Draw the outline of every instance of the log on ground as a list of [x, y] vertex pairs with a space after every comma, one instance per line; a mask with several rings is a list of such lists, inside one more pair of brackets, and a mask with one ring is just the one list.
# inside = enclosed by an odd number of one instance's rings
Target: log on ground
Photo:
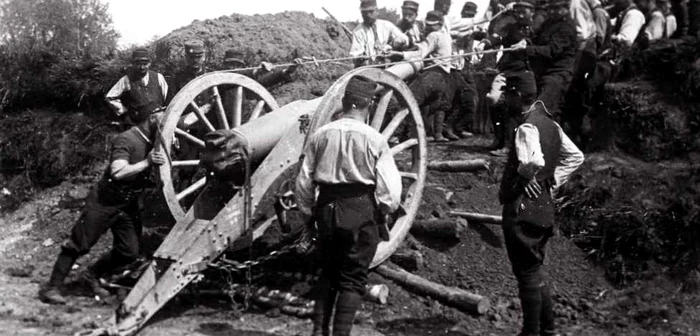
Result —
[[419, 276], [410, 273], [404, 270], [399, 270], [393, 269], [385, 265], [380, 265], [374, 269], [379, 274], [403, 286], [420, 294], [427, 295], [445, 304], [469, 313], [481, 315], [485, 313], [490, 307], [490, 302], [488, 298], [477, 294], [470, 293], [464, 290], [435, 283]]
[[449, 211], [449, 215], [463, 218], [471, 221], [489, 224], [502, 224], [502, 217], [500, 216], [482, 214], [469, 212], [459, 211]]
[[428, 169], [431, 170], [447, 172], [474, 172], [482, 170], [489, 170], [489, 164], [486, 160], [480, 159], [474, 159], [472, 160], [442, 161], [434, 161], [428, 163]]

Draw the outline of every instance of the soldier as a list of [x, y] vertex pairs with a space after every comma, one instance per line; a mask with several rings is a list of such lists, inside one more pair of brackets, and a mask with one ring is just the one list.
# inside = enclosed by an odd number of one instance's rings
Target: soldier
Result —
[[107, 230], [111, 230], [114, 239], [111, 251], [104, 255], [83, 274], [83, 280], [91, 289], [94, 295], [104, 298], [109, 296], [109, 292], [100, 286], [99, 277], [111, 270], [128, 265], [135, 261], [139, 255], [139, 241], [141, 233], [138, 200], [149, 180], [151, 167], [165, 163], [166, 157], [162, 152], [152, 150], [158, 129], [158, 125], [163, 116], [163, 112], [151, 114], [144, 122], [121, 133], [112, 140], [111, 148], [110, 163], [101, 179], [88, 195], [83, 212], [72, 229], [70, 238], [63, 245], [48, 282], [39, 292], [39, 296], [42, 301], [53, 304], [65, 304], [66, 300], [59, 290], [76, 260], [89, 252], [92, 247]]
[[[499, 73], [493, 80], [490, 91], [486, 96], [494, 129], [495, 137], [493, 142], [488, 148], [493, 150], [491, 154], [497, 156], [503, 156], [507, 154], [508, 150], [507, 144], [512, 134], [508, 125], [509, 121], [505, 106], [501, 103], [502, 89], [507, 77], [516, 76], [523, 78], [524, 82], [528, 83], [536, 90], [534, 75], [530, 70], [527, 56], [522, 52], [506, 52], [500, 59], [497, 66]], [[534, 0], [516, 1], [512, 5], [511, 15], [504, 17], [498, 25], [498, 29], [494, 30], [475, 47], [476, 50], [495, 49], [500, 47], [509, 48], [530, 38], [532, 32], [530, 27], [534, 13]]]
[[584, 161], [583, 154], [566, 135], [540, 102], [533, 103], [536, 92], [530, 84], [519, 81], [517, 77], [509, 77], [506, 83], [505, 97], [513, 117], [519, 122], [504, 171], [498, 197], [503, 207], [503, 233], [508, 256], [517, 282], [523, 317], [523, 327], [520, 336], [556, 335], [553, 312], [553, 302], [542, 267], [545, 254], [546, 243], [555, 232], [554, 217], [555, 209], [552, 195]]
[[[366, 78], [358, 76], [349, 80], [342, 101], [342, 117], [320, 128], [310, 137], [305, 149], [302, 165], [296, 183], [296, 197], [300, 210], [308, 216], [315, 215], [318, 228], [321, 255], [323, 256], [322, 274], [316, 289], [317, 298], [313, 315], [313, 336], [330, 335], [331, 314], [335, 305], [335, 316], [333, 320], [333, 336], [349, 336], [355, 313], [360, 306], [367, 282], [368, 268], [373, 258], [380, 240], [388, 240], [388, 230], [381, 219], [394, 212], [399, 206], [402, 186], [400, 176], [387, 142], [378, 132], [365, 123], [369, 115], [369, 107], [374, 98], [377, 87], [376, 83]], [[316, 198], [316, 186], [319, 191]]]
[[205, 65], [206, 57], [204, 45], [201, 41], [195, 40], [185, 42], [185, 55], [186, 63], [185, 68], [176, 73], [174, 77], [174, 85], [175, 93], [179, 91], [188, 83], [193, 79], [210, 71]]
[[401, 8], [402, 12], [402, 17], [396, 24], [399, 29], [409, 38], [409, 42], [405, 50], [411, 50], [415, 48], [415, 45], [423, 40], [422, 33], [424, 29], [424, 25], [421, 21], [417, 20], [417, 15], [419, 7], [418, 3], [414, 1], [404, 1], [404, 2]]
[[558, 119], [561, 112], [560, 106], [572, 80], [577, 45], [576, 28], [569, 11], [570, 5], [570, 0], [554, 0], [548, 4], [548, 17], [541, 27], [535, 34], [531, 45], [525, 42], [514, 45], [516, 49], [524, 50], [536, 79], [539, 94], [537, 99], [542, 100], [551, 113]]
[[[454, 81], [451, 74], [452, 67], [450, 58], [426, 62], [426, 70], [419, 75], [409, 86], [418, 104], [422, 109], [425, 119], [428, 119], [428, 127], [437, 143], [450, 141], [443, 135], [445, 117], [452, 107], [456, 92]], [[452, 55], [452, 42], [447, 32], [443, 30], [444, 16], [441, 11], [431, 11], [426, 14], [425, 25], [426, 39], [418, 45], [418, 51], [394, 52], [390, 53], [392, 58], [404, 59], [434, 57], [444, 57]]]
[[354, 62], [356, 67], [362, 66], [368, 64], [375, 64], [381, 61], [376, 57], [396, 48], [405, 48], [409, 42], [409, 38], [397, 27], [391, 22], [385, 20], [377, 19], [377, 4], [376, 0], [362, 0], [360, 8], [362, 14], [363, 22], [357, 26], [353, 32], [353, 36], [352, 45], [349, 54], [353, 57], [366, 56], [371, 58], [356, 59]]
[[638, 0], [637, 5], [638, 3], [639, 8], [645, 15], [646, 23], [643, 32], [643, 39], [647, 42], [653, 42], [661, 39], [666, 36], [666, 18], [664, 12], [657, 5], [657, 1], [653, 0]]
[[618, 13], [615, 25], [612, 30], [611, 40], [615, 45], [624, 49], [628, 49], [634, 44], [646, 21], [643, 13], [640, 11], [632, 0], [615, 0], [613, 10]]
[[133, 51], [132, 56], [131, 65], [126, 75], [121, 78], [109, 91], [106, 96], [106, 100], [117, 116], [121, 117], [124, 123], [130, 126], [143, 122], [155, 110], [163, 106], [167, 96], [168, 90], [168, 86], [163, 75], [149, 69], [151, 63], [147, 50], [142, 47]]
[[[445, 136], [450, 139], [467, 138], [473, 136], [469, 129], [469, 119], [473, 116], [476, 111], [478, 103], [478, 95], [475, 80], [473, 74], [474, 68], [472, 62], [472, 57], [469, 56], [464, 59], [464, 65], [461, 71], [452, 70], [462, 76], [457, 79], [461, 87], [458, 101], [455, 101], [456, 105], [460, 107], [459, 113], [453, 113], [448, 123], [448, 127]], [[458, 32], [454, 30], [451, 31], [458, 53], [473, 53], [474, 41], [483, 39], [486, 35], [484, 31], [478, 26], [472, 24], [468, 29], [463, 29]], [[461, 18], [471, 20], [475, 17], [478, 8], [476, 3], [467, 1], [463, 7], [461, 14]]]

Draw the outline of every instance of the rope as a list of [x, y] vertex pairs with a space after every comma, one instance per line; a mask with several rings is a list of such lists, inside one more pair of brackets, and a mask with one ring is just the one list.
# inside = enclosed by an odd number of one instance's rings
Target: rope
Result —
[[[429, 61], [439, 61], [444, 60], [448, 62], [456, 58], [460, 58], [475, 55], [484, 55], [493, 53], [515, 51], [515, 48], [507, 48], [503, 49], [497, 49], [482, 51], [478, 51], [459, 54], [449, 55], [419, 59], [397, 61], [386, 63], [368, 65], [365, 67], [385, 67], [383, 66]], [[377, 57], [381, 57], [383, 55], [375, 55], [373, 56], [361, 56], [321, 59], [316, 59], [312, 57], [312, 60], [308, 61], [304, 61], [297, 63], [294, 62], [290, 63], [272, 64], [272, 68], [279, 67], [286, 67], [298, 65], [312, 64], [317, 65], [328, 63], [335, 63], [343, 61], [365, 60]], [[238, 69], [223, 70], [223, 72], [237, 72], [261, 69], [263, 66], [255, 66], [257, 67], [237, 68]]]

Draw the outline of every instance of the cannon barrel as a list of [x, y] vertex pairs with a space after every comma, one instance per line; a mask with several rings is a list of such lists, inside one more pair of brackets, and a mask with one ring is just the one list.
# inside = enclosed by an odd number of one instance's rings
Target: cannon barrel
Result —
[[[311, 100], [305, 101], [295, 101], [232, 130], [237, 135], [243, 138], [244, 143], [248, 146], [250, 157], [254, 162], [258, 162], [264, 158], [274, 147], [291, 126], [295, 125], [301, 116], [307, 114], [314, 114], [320, 103], [323, 98], [322, 97]], [[392, 66], [385, 70], [404, 80], [414, 75], [423, 68], [423, 64], [420, 60], [409, 63], [403, 63]]]

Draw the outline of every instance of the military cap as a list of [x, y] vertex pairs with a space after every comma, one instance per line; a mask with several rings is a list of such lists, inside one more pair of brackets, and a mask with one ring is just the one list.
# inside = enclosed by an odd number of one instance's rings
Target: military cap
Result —
[[132, 59], [133, 61], [137, 61], [146, 60], [146, 61], [150, 60], [148, 51], [144, 48], [138, 48], [132, 51]]
[[196, 41], [192, 40], [194, 41], [188, 41], [185, 45], [185, 53], [188, 54], [203, 54], [205, 51], [203, 43], [200, 41]]
[[362, 76], [355, 76], [349, 80], [345, 90], [345, 95], [352, 95], [357, 97], [370, 99], [374, 97], [377, 88], [377, 84], [372, 80]]
[[470, 2], [470, 1], [464, 4], [462, 11], [462, 13], [467, 12], [472, 13], [476, 13], [478, 8], [478, 7], [474, 2]]
[[440, 24], [444, 23], [443, 13], [439, 11], [433, 10], [434, 11], [429, 11], [426, 15], [425, 24], [427, 25], [431, 25]]
[[417, 12], [419, 10], [419, 6], [418, 2], [414, 1], [404, 1], [402, 7], [400, 8], [404, 9], [413, 10]]
[[239, 52], [238, 52], [233, 49], [230, 49], [225, 51], [224, 60], [222, 60], [226, 63], [237, 63], [244, 64], [244, 62], [240, 56], [241, 56]]
[[377, 9], [377, 1], [375, 0], [361, 0], [360, 8], [362, 11], [366, 11], [373, 10]]

